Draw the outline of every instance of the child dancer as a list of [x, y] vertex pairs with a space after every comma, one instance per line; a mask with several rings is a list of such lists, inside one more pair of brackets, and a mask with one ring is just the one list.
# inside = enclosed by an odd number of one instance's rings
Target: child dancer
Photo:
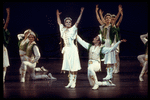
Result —
[[115, 50], [120, 43], [122, 42], [126, 42], [126, 40], [124, 40], [124, 39], [118, 42], [112, 47], [103, 47], [105, 46], [101, 45], [102, 41], [102, 39], [101, 35], [99, 35], [95, 37], [92, 42], [93, 42], [94, 45], [88, 43], [83, 40], [78, 36], [77, 35], [77, 40], [83, 47], [89, 51], [89, 55], [88, 68], [88, 79], [91, 86], [93, 86], [92, 90], [93, 89], [98, 89], [99, 86], [114, 86], [116, 85], [112, 83], [111, 80], [107, 81], [103, 81], [103, 82], [98, 81], [97, 77], [95, 72], [101, 71], [101, 57], [103, 54], [107, 54], [107, 53], [115, 51]]
[[76, 22], [73, 26], [71, 26], [72, 24], [72, 19], [70, 17], [66, 17], [64, 20], [65, 27], [61, 22], [60, 17], [61, 12], [60, 14], [59, 10], [56, 11], [57, 18], [57, 22], [59, 26], [60, 30], [61, 37], [64, 41], [64, 46], [62, 50], [63, 57], [63, 61], [62, 68], [61, 70], [65, 72], [65, 71], [69, 71], [69, 82], [67, 86], [64, 86], [67, 88], [72, 87], [70, 88], [75, 88], [76, 85], [77, 71], [81, 69], [79, 58], [78, 50], [74, 43], [74, 41], [76, 37], [77, 33], [77, 28], [78, 24], [80, 21], [84, 8], [82, 6], [80, 14]]
[[[19, 34], [17, 36], [19, 41], [18, 44], [19, 45], [19, 55], [20, 55], [21, 63], [24, 61], [25, 61], [26, 49], [27, 48], [27, 44], [28, 44], [29, 40], [27, 37], [29, 33], [31, 32], [31, 29], [28, 29], [24, 31], [24, 34]], [[38, 68], [36, 66], [35, 71], [47, 71], [44, 67]], [[21, 74], [21, 65], [19, 69], [19, 73]], [[24, 37], [24, 38], [23, 38]], [[22, 64], [21, 64], [22, 65]]]
[[39, 79], [57, 79], [53, 77], [52, 76], [50, 72], [48, 75], [35, 75], [35, 68], [36, 64], [40, 57], [40, 53], [35, 41], [36, 40], [36, 36], [34, 32], [31, 31], [28, 35], [29, 43], [27, 45], [25, 59], [27, 61], [23, 61], [21, 67], [21, 71], [22, 69], [21, 74], [21, 78], [20, 82], [25, 82], [25, 75], [27, 70], [30, 74], [32, 76], [30, 77], [34, 80]]
[[3, 40], [3, 84], [5, 82], [5, 78], [8, 65], [9, 66], [10, 66], [8, 54], [7, 48], [6, 48], [9, 42], [10, 34], [7, 28], [8, 26], [9, 21], [10, 17], [10, 8], [6, 8], [7, 15], [6, 22], [5, 21], [3, 18], [3, 37], [4, 35]]
[[139, 76], [139, 81], [144, 81], [143, 77], [144, 75], [148, 70], [148, 33], [146, 34], [140, 36], [140, 37], [143, 43], [145, 44], [146, 48], [146, 53], [138, 56], [137, 59], [138, 57], [139, 62], [140, 62], [142, 67], [143, 67]]

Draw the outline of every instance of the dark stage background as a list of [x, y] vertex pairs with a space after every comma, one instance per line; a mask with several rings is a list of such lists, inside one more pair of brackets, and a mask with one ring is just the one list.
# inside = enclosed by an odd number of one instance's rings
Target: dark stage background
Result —
[[[9, 32], [10, 31], [11, 35], [11, 39], [8, 48], [9, 57], [12, 58], [19, 58], [19, 49], [17, 44], [18, 42], [17, 38], [17, 34], [22, 33], [27, 29], [29, 28], [38, 34], [39, 41], [37, 42], [40, 49], [42, 59], [43, 58], [62, 58], [62, 55], [60, 51], [60, 44], [59, 46], [60, 38], [59, 28], [58, 26], [56, 16], [56, 10], [59, 9], [59, 11], [63, 13], [60, 16], [62, 22], [65, 17], [70, 16], [73, 20], [73, 24], [75, 23], [80, 13], [80, 8], [83, 7], [85, 8], [80, 22], [78, 26], [78, 34], [85, 40], [89, 42], [91, 42], [96, 35], [98, 34], [99, 30], [99, 24], [96, 18], [95, 9], [95, 5], [99, 3], [99, 8], [101, 8], [104, 12], [103, 16], [107, 13], [117, 14], [118, 12], [118, 5], [121, 4], [123, 8], [123, 19], [120, 25], [121, 32], [121, 36], [122, 40], [124, 38], [128, 40], [126, 43], [122, 43], [120, 47], [121, 49], [120, 56], [123, 57], [125, 56], [130, 57], [136, 57], [136, 56], [145, 52], [144, 45], [140, 39], [140, 35], [148, 32], [148, 3], [146, 2], [3, 2], [3, 18], [6, 19], [6, 7], [10, 7], [10, 21], [8, 27]], [[88, 54], [86, 50], [78, 44], [79, 49], [80, 57], [88, 57]]]

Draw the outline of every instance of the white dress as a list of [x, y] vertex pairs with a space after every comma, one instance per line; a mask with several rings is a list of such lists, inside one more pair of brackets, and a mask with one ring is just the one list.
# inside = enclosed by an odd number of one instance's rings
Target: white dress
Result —
[[8, 54], [7, 49], [3, 44], [3, 67], [7, 67], [10, 66]]
[[64, 71], [77, 71], [81, 69], [81, 65], [80, 64], [78, 50], [74, 43], [74, 41], [77, 35], [77, 27], [75, 25], [70, 28], [66, 28], [62, 25], [64, 24], [60, 24], [59, 26], [61, 35], [61, 37], [64, 41], [64, 46], [62, 50], [63, 57], [63, 61], [62, 68], [61, 70]]
[[[104, 60], [104, 64], [115, 64], [116, 62], [116, 55], [115, 51], [111, 52], [110, 52], [106, 54], [105, 53]], [[110, 37], [110, 32], [111, 24], [110, 24], [107, 29], [107, 32], [104, 46], [107, 47], [111, 47], [115, 44], [113, 40], [113, 42], [114, 43], [110, 44], [110, 39], [109, 35]], [[103, 31], [104, 25], [102, 25], [101, 27], [100, 25], [100, 30]]]

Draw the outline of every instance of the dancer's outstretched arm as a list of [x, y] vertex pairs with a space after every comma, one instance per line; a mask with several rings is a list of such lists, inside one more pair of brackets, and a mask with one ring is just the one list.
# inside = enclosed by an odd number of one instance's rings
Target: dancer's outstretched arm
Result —
[[77, 40], [85, 49], [89, 49], [88, 48], [90, 44], [86, 42], [83, 40], [82, 39], [78, 34], [77, 36]]
[[95, 8], [96, 16], [96, 17], [99, 23], [102, 25], [104, 24], [101, 20], [98, 13], [98, 8], [99, 10], [98, 5], [96, 5], [96, 10]]
[[124, 39], [119, 41], [112, 47], [105, 47], [102, 49], [102, 53], [105, 54], [113, 51], [116, 50], [116, 49], [121, 42], [126, 42], [128, 40]]
[[6, 22], [3, 28], [6, 30], [7, 29], [10, 17], [10, 8], [6, 8], [7, 15]]
[[83, 6], [81, 9], [81, 10], [80, 14], [75, 24], [76, 28], [77, 27], [81, 19], [84, 8]]
[[61, 24], [60, 15], [62, 12], [59, 12], [58, 8], [56, 11], [57, 21], [57, 23], [60, 25]]

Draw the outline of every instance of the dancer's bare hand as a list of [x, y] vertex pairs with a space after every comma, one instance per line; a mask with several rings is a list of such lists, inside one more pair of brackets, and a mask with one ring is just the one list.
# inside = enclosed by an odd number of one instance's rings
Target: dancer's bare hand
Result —
[[56, 11], [57, 16], [58, 15], [59, 15], [63, 12], [59, 12], [58, 8]]
[[126, 39], [122, 39], [121, 42], [126, 42], [127, 40]]

